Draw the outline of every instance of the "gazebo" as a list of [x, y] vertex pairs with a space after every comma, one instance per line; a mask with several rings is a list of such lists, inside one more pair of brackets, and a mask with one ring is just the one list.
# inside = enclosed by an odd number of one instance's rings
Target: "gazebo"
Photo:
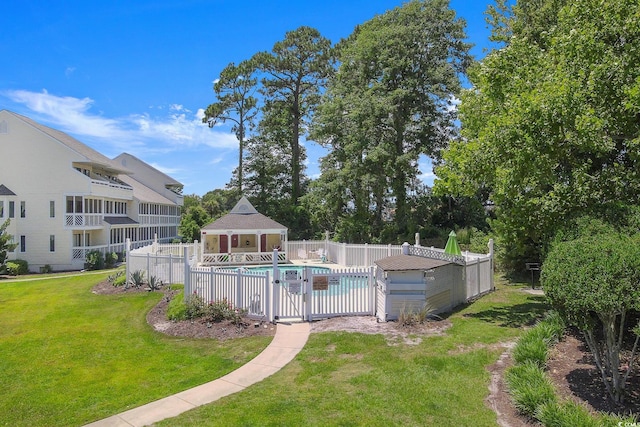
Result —
[[201, 228], [202, 258], [204, 264], [222, 265], [227, 264], [247, 264], [268, 263], [272, 262], [274, 249], [278, 249], [278, 255], [279, 261], [286, 261], [287, 257], [284, 251], [286, 246], [288, 228], [257, 211], [246, 198], [242, 197], [228, 214]]

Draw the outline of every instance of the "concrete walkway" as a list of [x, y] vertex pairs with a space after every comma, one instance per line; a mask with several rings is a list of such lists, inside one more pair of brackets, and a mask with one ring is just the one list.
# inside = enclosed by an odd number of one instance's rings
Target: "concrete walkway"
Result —
[[241, 391], [247, 387], [264, 379], [275, 373], [291, 361], [305, 345], [310, 333], [310, 323], [298, 323], [288, 324], [278, 323], [274, 339], [260, 354], [246, 364], [221, 378], [199, 386], [104, 419], [87, 425], [93, 427], [133, 427], [144, 426], [175, 416], [199, 406], [213, 402], [225, 396]]

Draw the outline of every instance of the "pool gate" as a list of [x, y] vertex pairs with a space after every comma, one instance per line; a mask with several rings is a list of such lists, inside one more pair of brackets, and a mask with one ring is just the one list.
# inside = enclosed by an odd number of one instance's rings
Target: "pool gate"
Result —
[[245, 268], [227, 269], [216, 267], [191, 267], [185, 255], [185, 296], [194, 293], [200, 295], [206, 303], [225, 300], [234, 307], [247, 310], [250, 317], [259, 320], [270, 321], [310, 321], [323, 318], [350, 315], [375, 315], [375, 287], [373, 267], [332, 270], [318, 266], [282, 265], [274, 263], [273, 271], [253, 271]]

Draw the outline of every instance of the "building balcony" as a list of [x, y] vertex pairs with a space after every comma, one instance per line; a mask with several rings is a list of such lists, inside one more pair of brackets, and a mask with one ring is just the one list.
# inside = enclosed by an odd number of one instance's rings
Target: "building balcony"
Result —
[[85, 229], [98, 229], [103, 227], [103, 214], [84, 214], [79, 213], [75, 214], [65, 214], [65, 228], [72, 228], [76, 229], [80, 228]]
[[97, 176], [93, 176], [91, 179], [91, 185], [90, 190], [92, 196], [96, 196], [107, 197], [116, 199], [131, 200], [133, 197], [133, 191], [132, 187], [124, 183], [113, 181]]

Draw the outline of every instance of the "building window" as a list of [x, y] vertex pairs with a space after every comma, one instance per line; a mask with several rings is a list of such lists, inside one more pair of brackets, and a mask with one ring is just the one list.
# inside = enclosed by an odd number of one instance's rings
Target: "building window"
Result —
[[26, 216], [26, 203], [25, 201], [21, 201], [20, 204], [20, 216], [21, 218], [25, 218]]
[[55, 252], [55, 235], [50, 235], [50, 237], [49, 248], [50, 252]]
[[3, 218], [4, 216], [4, 201], [0, 201], [0, 218]]
[[55, 201], [50, 201], [50, 218], [55, 218]]
[[66, 213], [83, 213], [83, 201], [82, 196], [67, 196], [66, 199], [67, 204], [66, 209], [67, 209]]
[[9, 204], [9, 218], [14, 218], [15, 216], [15, 203], [14, 201], [10, 201]]
[[20, 252], [26, 252], [26, 236], [22, 235], [20, 237]]

